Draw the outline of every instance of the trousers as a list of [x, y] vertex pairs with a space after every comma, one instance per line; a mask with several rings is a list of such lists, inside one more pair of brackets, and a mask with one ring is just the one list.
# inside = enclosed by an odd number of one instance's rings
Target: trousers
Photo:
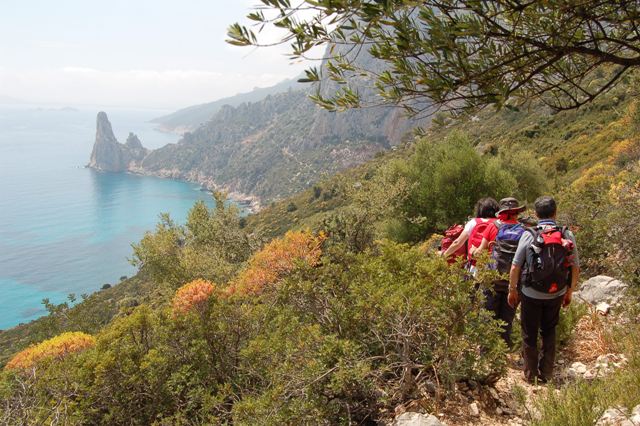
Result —
[[485, 308], [493, 313], [494, 319], [503, 321], [504, 323], [500, 335], [510, 349], [512, 346], [511, 333], [513, 320], [515, 316], [515, 309], [509, 306], [507, 298], [508, 294], [505, 290], [508, 288], [508, 283], [496, 282], [492, 290], [484, 290], [485, 302]]
[[[560, 311], [564, 297], [562, 296], [552, 299], [537, 299], [528, 297], [521, 293], [521, 325], [523, 344], [524, 373], [527, 380], [531, 382], [538, 378], [544, 381], [552, 378], [556, 352], [556, 328], [559, 321]], [[538, 335], [542, 338], [541, 351], [538, 350]]]

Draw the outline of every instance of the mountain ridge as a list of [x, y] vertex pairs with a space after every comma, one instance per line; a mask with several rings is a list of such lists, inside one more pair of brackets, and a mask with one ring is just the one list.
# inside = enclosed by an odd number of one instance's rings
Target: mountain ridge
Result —
[[158, 125], [157, 129], [164, 132], [182, 134], [195, 130], [213, 117], [224, 105], [237, 106], [243, 103], [252, 102], [257, 102], [263, 99], [267, 96], [288, 91], [290, 89], [303, 90], [302, 84], [298, 83], [298, 77], [290, 79], [286, 79], [272, 86], [262, 88], [257, 86], [252, 90], [248, 92], [242, 92], [232, 96], [226, 97], [210, 102], [185, 107], [166, 115], [152, 119], [150, 122]]
[[[267, 95], [258, 101], [242, 102], [237, 105], [217, 105], [218, 111], [195, 130], [186, 132], [178, 142], [153, 150], [129, 152], [128, 148], [102, 149], [103, 158], [92, 157], [91, 168], [104, 169], [100, 162], [121, 164], [116, 170], [110, 165], [106, 169], [184, 180], [199, 183], [206, 189], [227, 192], [231, 198], [250, 202], [256, 211], [260, 205], [284, 198], [307, 188], [327, 174], [332, 174], [363, 163], [383, 151], [387, 151], [411, 139], [413, 127], [429, 125], [430, 118], [415, 120], [406, 117], [403, 110], [381, 105], [338, 112], [324, 110], [308, 98], [316, 87], [323, 93], [331, 93], [340, 89], [334, 81], [322, 80], [320, 87], [310, 85], [304, 90], [290, 87], [285, 91]], [[357, 81], [359, 91], [363, 97], [375, 100], [377, 95], [368, 81]], [[358, 60], [371, 68], [379, 65], [370, 55], [359, 55]], [[265, 91], [276, 90], [294, 83], [290, 79]], [[126, 156], [126, 161], [109, 156]]]

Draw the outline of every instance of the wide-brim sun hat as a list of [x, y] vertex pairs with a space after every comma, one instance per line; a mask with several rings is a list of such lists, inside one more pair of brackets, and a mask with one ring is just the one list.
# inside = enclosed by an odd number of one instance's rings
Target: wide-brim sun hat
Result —
[[522, 212], [526, 209], [526, 205], [521, 205], [517, 199], [512, 197], [508, 197], [500, 200], [499, 203], [499, 210], [496, 214], [496, 216], [506, 212], [513, 213], [518, 213]]

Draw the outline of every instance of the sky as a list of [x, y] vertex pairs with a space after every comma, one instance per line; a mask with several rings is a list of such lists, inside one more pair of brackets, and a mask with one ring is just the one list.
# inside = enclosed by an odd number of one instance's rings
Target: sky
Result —
[[26, 102], [62, 105], [101, 105], [144, 108], [174, 109], [214, 100], [258, 87], [267, 87], [285, 79], [297, 76], [310, 64], [293, 63], [285, 56], [286, 46], [271, 48], [235, 47], [225, 43], [227, 26], [235, 22], [247, 23], [245, 16], [256, 0], [0, 0], [0, 100], [10, 98]]

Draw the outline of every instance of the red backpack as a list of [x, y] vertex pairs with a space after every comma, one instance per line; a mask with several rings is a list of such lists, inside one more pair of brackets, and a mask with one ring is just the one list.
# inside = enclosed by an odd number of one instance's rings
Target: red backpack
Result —
[[467, 257], [474, 265], [475, 261], [471, 259], [470, 250], [471, 252], [472, 247], [479, 247], [481, 244], [483, 239], [483, 235], [487, 227], [498, 219], [491, 218], [484, 220], [480, 218], [475, 218], [476, 224], [470, 233], [469, 238], [467, 244], [468, 248]]
[[[460, 235], [464, 230], [464, 226], [455, 224], [450, 227], [444, 232], [444, 237], [441, 243], [441, 250], [446, 251]], [[465, 256], [467, 255], [467, 248], [466, 244], [462, 246], [448, 258], [448, 263], [455, 263], [458, 257]]]
[[531, 254], [532, 264], [526, 264], [522, 271], [521, 281], [524, 286], [529, 287], [541, 292], [552, 294], [564, 289], [570, 282], [570, 269], [574, 259], [572, 255], [573, 247], [573, 242], [566, 237], [567, 228], [555, 226], [538, 226], [527, 230], [533, 235], [533, 240], [527, 249]]

